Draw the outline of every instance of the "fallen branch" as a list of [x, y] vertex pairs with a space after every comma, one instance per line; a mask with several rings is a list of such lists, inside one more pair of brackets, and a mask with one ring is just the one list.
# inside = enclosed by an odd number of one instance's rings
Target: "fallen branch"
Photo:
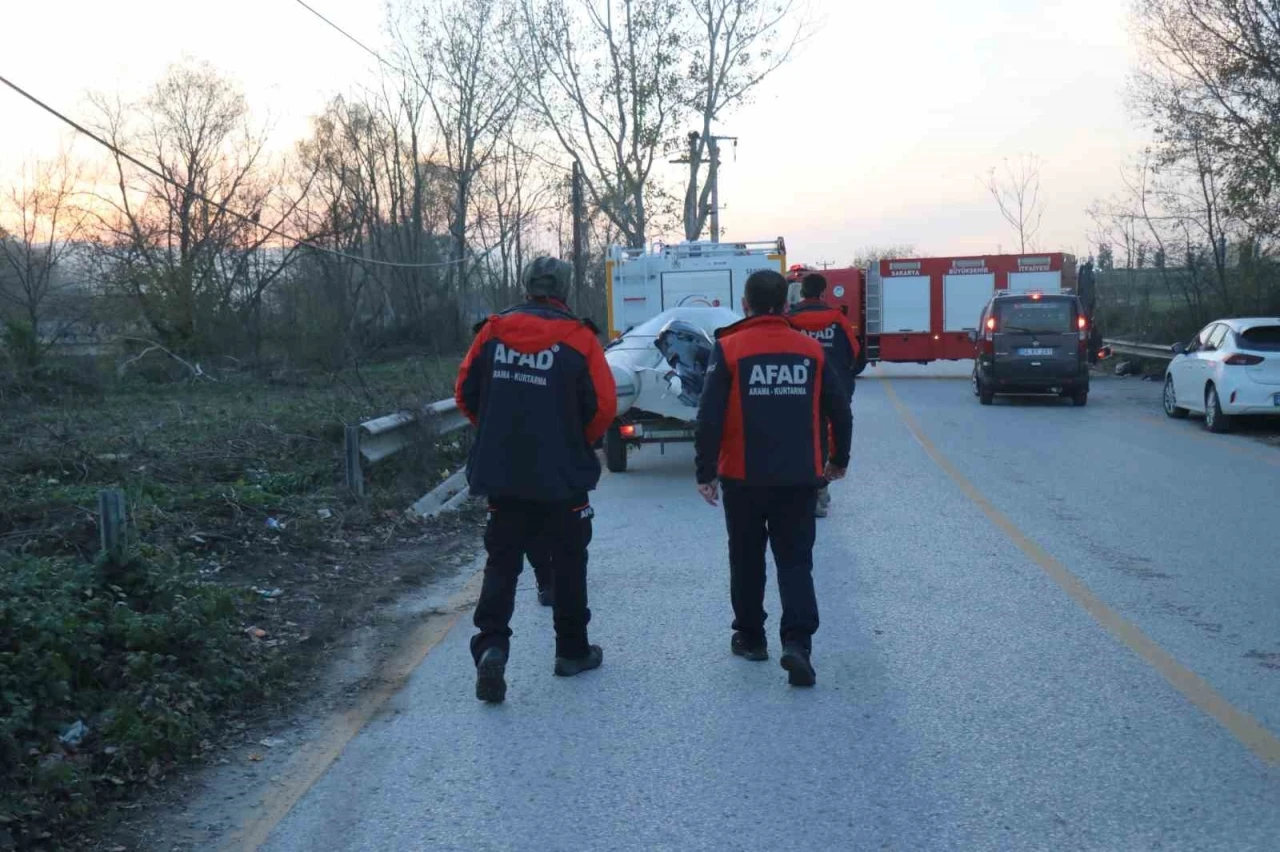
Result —
[[148, 348], [132, 358], [120, 364], [117, 369], [117, 378], [122, 377], [129, 366], [137, 362], [153, 351], [161, 351], [188, 369], [192, 374], [193, 379], [203, 378], [216, 383], [219, 381], [209, 374], [205, 373], [198, 362], [194, 365], [177, 355], [162, 345], [153, 341], [140, 338], [126, 337], [121, 340], [146, 344]]

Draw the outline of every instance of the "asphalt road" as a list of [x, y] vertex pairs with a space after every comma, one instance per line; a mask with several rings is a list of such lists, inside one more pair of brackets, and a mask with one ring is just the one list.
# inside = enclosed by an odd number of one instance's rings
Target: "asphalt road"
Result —
[[732, 657], [723, 517], [693, 492], [690, 447], [643, 448], [624, 475], [606, 476], [599, 491], [591, 567], [592, 638], [606, 649], [604, 668], [572, 680], [552, 677], [551, 612], [537, 607], [529, 571], [521, 583], [506, 705], [490, 708], [475, 701], [465, 616], [279, 826], [264, 847], [272, 852], [344, 850], [1280, 850], [1280, 451], [1248, 437], [1205, 435], [1197, 421], [1166, 422], [1158, 410], [1158, 387], [1131, 381], [1098, 381], [1087, 409], [1019, 400], [982, 408], [964, 382], [911, 377], [860, 383], [855, 404], [855, 459], [851, 477], [833, 487], [832, 515], [820, 523], [815, 572], [823, 625], [815, 638], [816, 689], [790, 689], [777, 662], [777, 596], [770, 577], [771, 661], [754, 664]]

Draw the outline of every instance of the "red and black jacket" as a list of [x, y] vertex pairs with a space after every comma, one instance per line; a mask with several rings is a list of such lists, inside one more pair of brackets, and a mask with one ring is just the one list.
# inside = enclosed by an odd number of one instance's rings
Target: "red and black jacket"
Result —
[[852, 391], [860, 348], [855, 333], [843, 312], [829, 306], [820, 299], [804, 299], [791, 309], [788, 318], [793, 325], [821, 343], [829, 362], [833, 365], [848, 391]]
[[836, 440], [830, 461], [840, 468], [849, 464], [852, 429], [852, 417], [848, 397], [819, 343], [794, 328], [782, 315], [759, 315], [719, 330], [699, 407], [695, 435], [695, 460], [697, 480], [702, 485], [718, 478], [729, 483], [775, 486], [820, 484], [824, 470], [820, 418], [830, 419]]
[[532, 300], [481, 322], [457, 377], [455, 396], [458, 406], [478, 428], [467, 468], [469, 486], [474, 494], [544, 501], [577, 500], [596, 487], [602, 470], [592, 446], [604, 435], [616, 415], [617, 399], [613, 377], [591, 323], [573, 316], [561, 303], [548, 300]]

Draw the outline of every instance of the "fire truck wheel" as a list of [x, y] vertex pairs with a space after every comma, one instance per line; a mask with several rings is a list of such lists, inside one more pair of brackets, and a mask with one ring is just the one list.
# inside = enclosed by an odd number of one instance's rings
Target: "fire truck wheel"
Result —
[[625, 472], [627, 465], [627, 447], [619, 428], [615, 423], [604, 436], [604, 446], [606, 466], [611, 473]]

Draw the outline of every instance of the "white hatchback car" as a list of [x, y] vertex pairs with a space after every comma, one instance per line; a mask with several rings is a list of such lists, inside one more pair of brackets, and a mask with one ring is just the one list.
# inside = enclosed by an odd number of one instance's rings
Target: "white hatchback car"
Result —
[[1226, 432], [1231, 428], [1231, 417], [1238, 415], [1280, 415], [1280, 317], [1225, 319], [1210, 323], [1188, 344], [1175, 344], [1172, 348], [1175, 356], [1167, 367], [1163, 395], [1164, 410], [1169, 417], [1184, 417], [1191, 411], [1204, 413], [1206, 427], [1212, 432]]

